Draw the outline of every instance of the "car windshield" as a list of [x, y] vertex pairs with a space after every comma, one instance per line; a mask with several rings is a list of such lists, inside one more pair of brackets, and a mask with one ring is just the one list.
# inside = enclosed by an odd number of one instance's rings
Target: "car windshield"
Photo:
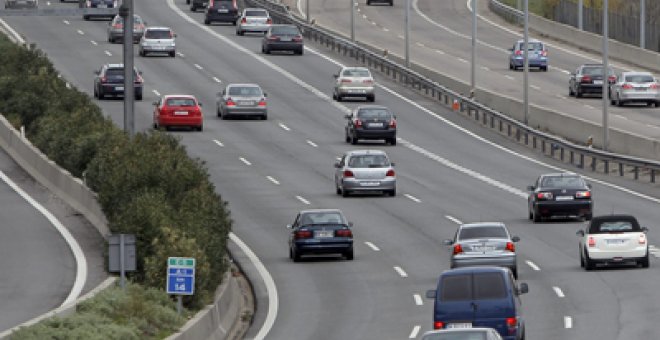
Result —
[[169, 30], [162, 30], [148, 29], [145, 34], [145, 38], [152, 39], [170, 39], [173, 37], [171, 31]]
[[341, 214], [337, 212], [314, 212], [312, 213], [306, 213], [302, 215], [301, 220], [301, 225], [326, 224], [346, 224]]
[[363, 108], [358, 111], [357, 117], [358, 115], [358, 118], [367, 120], [372, 119], [388, 119], [391, 117], [391, 113], [388, 110], [380, 108]]
[[[528, 42], [528, 51], [539, 51], [543, 50], [543, 44], [539, 42]], [[520, 50], [522, 50], [524, 45], [524, 42], [520, 42], [519, 45], [518, 44]]]
[[371, 75], [369, 71], [365, 69], [347, 69], [343, 71], [342, 75], [346, 77], [371, 77]]
[[351, 157], [348, 164], [352, 168], [376, 168], [385, 167], [389, 166], [389, 162], [386, 156], [381, 154], [375, 155], [359, 155]]
[[249, 86], [245, 86], [247, 87], [230, 87], [228, 93], [232, 96], [237, 96], [250, 97], [261, 96], [262, 93], [259, 87]]
[[189, 98], [169, 98], [166, 102], [167, 107], [168, 106], [176, 106], [191, 107], [195, 106], [195, 102], [193, 99]]
[[477, 239], [484, 238], [509, 238], [504, 228], [499, 226], [484, 226], [482, 227], [473, 227], [461, 228], [458, 237], [459, 240]]
[[266, 17], [268, 16], [266, 11], [258, 10], [248, 10], [250, 11], [246, 11], [245, 16]]
[[554, 188], [583, 188], [585, 185], [584, 181], [580, 177], [572, 176], [548, 176], [543, 178], [541, 182], [541, 187]]
[[627, 75], [625, 76], [625, 80], [626, 82], [639, 83], [650, 83], [654, 82], [654, 80], [652, 76], [648, 75]]
[[486, 332], [482, 331], [462, 331], [460, 332], [443, 333], [429, 334], [425, 335], [421, 340], [487, 340], [487, 336]]
[[277, 26], [272, 28], [272, 34], [279, 35], [300, 35], [299, 30], [294, 26]]

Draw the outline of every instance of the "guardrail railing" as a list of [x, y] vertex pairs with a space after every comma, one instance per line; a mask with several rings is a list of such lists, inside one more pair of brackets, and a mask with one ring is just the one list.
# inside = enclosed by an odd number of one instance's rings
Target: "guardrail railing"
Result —
[[660, 171], [660, 162], [608, 152], [587, 146], [579, 145], [558, 137], [532, 128], [504, 114], [477, 102], [441, 85], [425, 76], [402, 65], [323, 28], [309, 24], [299, 18], [292, 15], [286, 6], [267, 0], [243, 0], [249, 4], [267, 9], [276, 23], [294, 24], [301, 28], [305, 38], [322, 45], [336, 53], [352, 58], [370, 68], [378, 71], [387, 77], [411, 87], [421, 94], [434, 99], [440, 104], [450, 108], [503, 135], [547, 156], [580, 169], [654, 183]]
[[524, 19], [524, 12], [517, 9], [504, 4], [497, 0], [489, 0], [489, 8], [495, 13], [502, 17], [509, 22], [521, 24]]

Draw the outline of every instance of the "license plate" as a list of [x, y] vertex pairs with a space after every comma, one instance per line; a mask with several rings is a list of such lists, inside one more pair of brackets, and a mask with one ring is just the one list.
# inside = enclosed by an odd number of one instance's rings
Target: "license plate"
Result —
[[618, 245], [625, 243], [626, 240], [624, 239], [608, 239], [607, 242], [607, 244]]
[[377, 182], [361, 182], [360, 185], [363, 186], [369, 186], [369, 187], [373, 186], [377, 186], [381, 183]]
[[593, 84], [598, 85], [602, 85], [603, 83], [603, 81], [601, 80], [595, 80], [594, 79]]
[[475, 246], [471, 248], [475, 251], [482, 252], [490, 252], [494, 250], [494, 247], [490, 246]]
[[330, 230], [329, 231], [325, 230], [321, 230], [323, 231], [315, 231], [315, 236], [319, 238], [326, 238], [333, 237], [334, 232]]
[[292, 41], [292, 38], [288, 37], [281, 37], [280, 40], [284, 42], [288, 42]]
[[175, 111], [174, 114], [177, 115], [188, 115], [188, 111]]
[[115, 87], [115, 90], [118, 91], [123, 91], [124, 89], [124, 87]]
[[381, 128], [385, 125], [382, 123], [368, 123], [367, 125], [368, 127], [377, 128]]
[[105, 4], [101, 4], [97, 5], [97, 8], [107, 8], [107, 5]]
[[644, 87], [636, 87], [635, 90], [638, 91], [645, 91], [648, 89]]
[[556, 199], [558, 201], [567, 201], [575, 199], [572, 197], [574, 196], [557, 196]]
[[227, 9], [218, 9], [218, 13], [227, 13], [230, 11]]
[[252, 101], [239, 101], [239, 105], [244, 106], [250, 106], [254, 105], [254, 102]]
[[447, 328], [472, 328], [472, 324], [470, 323], [448, 323], [446, 327]]
[[353, 89], [349, 90], [349, 93], [358, 93], [362, 94], [366, 93], [366, 90], [360, 90]]

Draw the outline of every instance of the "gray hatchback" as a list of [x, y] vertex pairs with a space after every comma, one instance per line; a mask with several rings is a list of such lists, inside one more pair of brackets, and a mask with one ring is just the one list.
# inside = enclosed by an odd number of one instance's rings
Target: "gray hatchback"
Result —
[[243, 115], [246, 116], [258, 116], [263, 120], [267, 120], [267, 103], [266, 99], [267, 95], [257, 84], [230, 84], [220, 93], [218, 93], [218, 98], [216, 107], [217, 115], [223, 119], [228, 119], [233, 116]]
[[396, 195], [396, 177], [394, 169], [394, 163], [390, 162], [389, 158], [385, 152], [378, 150], [353, 150], [345, 153], [335, 165], [335, 181], [336, 193], [346, 197], [350, 194], [356, 192], [380, 192], [394, 196]]
[[519, 241], [519, 237], [515, 236], [511, 236], [504, 223], [498, 222], [484, 222], [480, 223], [462, 224], [458, 229], [453, 239], [444, 240], [445, 245], [452, 246], [450, 268], [454, 268], [470, 266], [493, 266], [506, 267], [510, 269], [515, 277], [518, 278], [517, 265], [517, 259], [514, 243]]
[[294, 25], [272, 25], [268, 30], [262, 41], [262, 53], [269, 54], [273, 51], [291, 51], [295, 54], [303, 55], [304, 51], [304, 46], [303, 37], [299, 29]]

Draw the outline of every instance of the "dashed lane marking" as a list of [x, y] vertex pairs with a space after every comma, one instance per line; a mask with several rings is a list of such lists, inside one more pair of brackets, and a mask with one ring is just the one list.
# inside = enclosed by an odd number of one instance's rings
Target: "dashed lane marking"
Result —
[[409, 194], [404, 194], [404, 196], [413, 201], [417, 203], [421, 203], [421, 200], [417, 198], [416, 197]]
[[290, 128], [284, 124], [282, 123], [278, 123], [279, 126], [286, 131], [290, 131]]
[[421, 328], [421, 326], [417, 325], [415, 326], [414, 326], [409, 336], [409, 339], [413, 339], [417, 338], [419, 332]]
[[86, 34], [81, 30], [77, 30], [77, 33], [81, 35], [82, 35]]
[[554, 288], [553, 286], [553, 289], [558, 297], [560, 298], [564, 298], [565, 296], [563, 292], [560, 288], [555, 286]]
[[417, 306], [421, 306], [423, 305], [423, 301], [420, 295], [419, 294], [415, 294], [413, 295], [414, 299], [414, 300]]
[[309, 140], [307, 140], [306, 143], [313, 147], [317, 147], [319, 146], [315, 143]]
[[112, 53], [109, 51], [105, 50], [104, 53], [108, 56], [112, 56]]
[[161, 96], [161, 94], [156, 90], [152, 90], [153, 93], [157, 96]]
[[243, 157], [239, 157], [239, 158], [241, 161], [242, 162], [245, 164], [249, 166], [253, 164], [252, 163], [248, 161], [248, 160]]
[[403, 278], [409, 277], [408, 276], [408, 275], [402, 268], [398, 266], [393, 266], [394, 270]]
[[367, 241], [363, 243], [365, 243], [365, 245], [366, 245], [372, 249], [374, 251], [380, 251], [380, 248], [379, 248], [371, 242]]
[[310, 202], [303, 197], [301, 196], [296, 196], [296, 200], [297, 199], [304, 204], [308, 205], [312, 204]]
[[218, 146], [223, 147], [224, 147], [224, 145], [221, 141], [213, 139], [215, 140], [213, 140]]
[[217, 83], [221, 83], [221, 80], [220, 79], [216, 77], [212, 77], [213, 80]]
[[572, 319], [572, 317], [568, 316], [564, 316], [564, 324], [566, 329], [571, 329], [573, 324]]
[[280, 182], [276, 180], [276, 179], [271, 176], [266, 176], [266, 178], [274, 184], [276, 185], [280, 185]]
[[454, 217], [449, 215], [447, 215], [444, 217], [451, 221], [455, 223], [461, 225], [459, 224], [464, 224], [461, 221]]
[[540, 271], [540, 268], [534, 263], [528, 260], [526, 261], [525, 261], [528, 266], [532, 268], [532, 269], [536, 271]]

